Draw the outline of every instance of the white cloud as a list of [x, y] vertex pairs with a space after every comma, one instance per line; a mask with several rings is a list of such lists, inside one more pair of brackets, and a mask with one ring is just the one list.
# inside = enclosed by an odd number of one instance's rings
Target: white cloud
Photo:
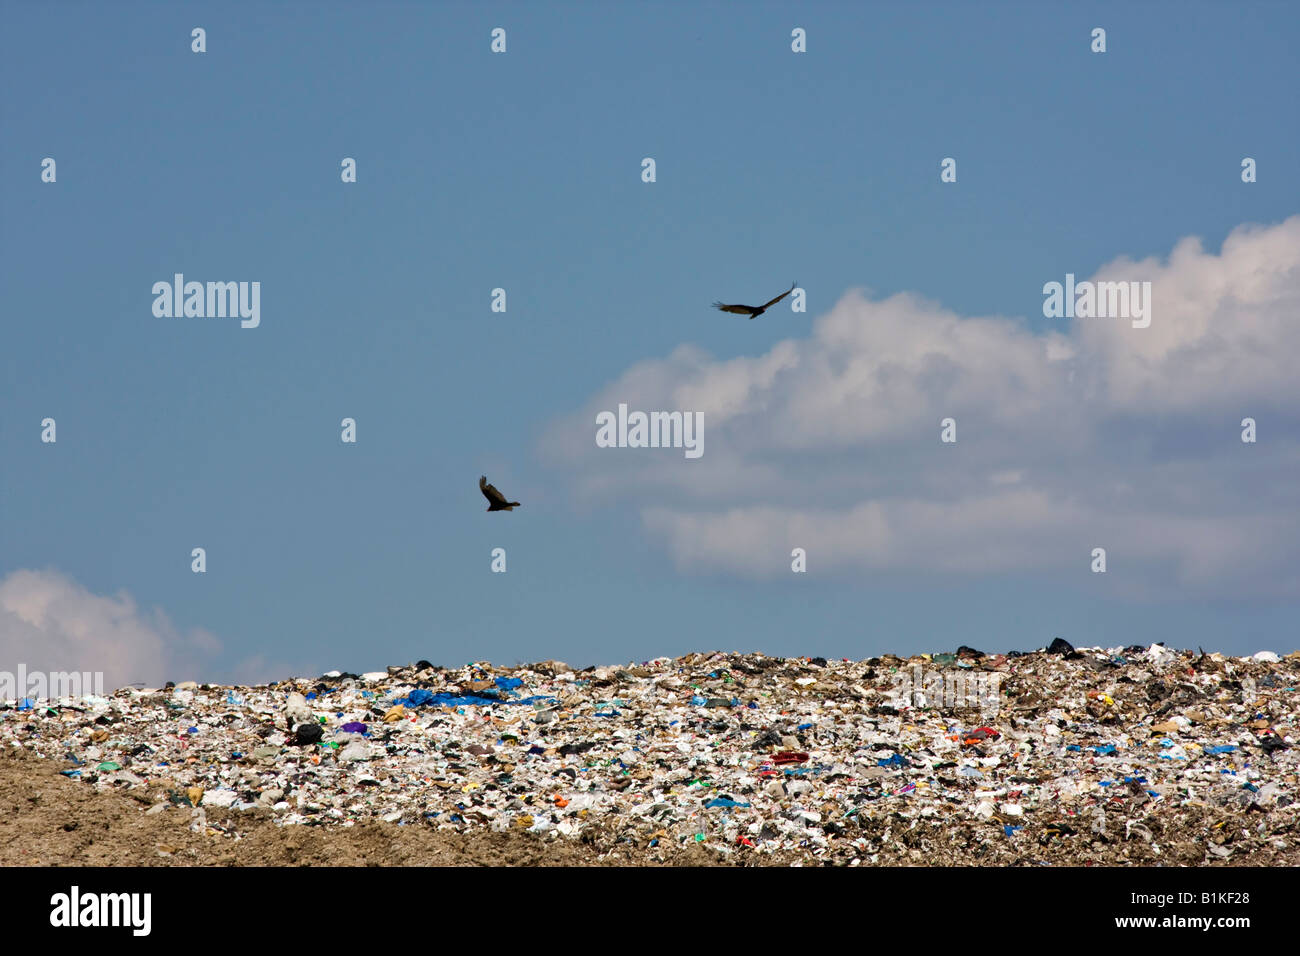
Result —
[[1078, 323], [1074, 333], [1090, 369], [1097, 374], [1108, 405], [1145, 414], [1219, 406], [1228, 401], [1294, 402], [1300, 388], [1295, 366], [1300, 352], [1300, 216], [1295, 216], [1276, 226], [1241, 226], [1228, 236], [1219, 255], [1206, 254], [1199, 239], [1188, 237], [1176, 244], [1166, 264], [1153, 259], [1136, 262], [1121, 259], [1102, 268], [1097, 275], [1102, 280], [1152, 279], [1155, 310], [1151, 328], [1134, 331], [1122, 322], [1099, 320]]
[[62, 573], [51, 570], [17, 570], [0, 581], [0, 670], [16, 673], [20, 664], [29, 672], [103, 672], [106, 692], [134, 681], [157, 687], [168, 679], [185, 680], [193, 675], [178, 676], [178, 670], [193, 668], [198, 660], [216, 653], [221, 647], [215, 637], [200, 628], [181, 634], [161, 609], [142, 610], [125, 591], [111, 597], [96, 595]]
[[[1039, 332], [1008, 318], [966, 318], [910, 294], [874, 301], [853, 290], [814, 323], [810, 338], [784, 340], [761, 356], [716, 360], [696, 348], [682, 345], [664, 359], [640, 362], [598, 393], [581, 412], [551, 425], [542, 444], [553, 463], [570, 472], [576, 495], [597, 504], [639, 506], [645, 527], [683, 567], [761, 576], [789, 573], [789, 550], [797, 545], [826, 570], [891, 569], [976, 574], [1062, 570], [1087, 575], [1092, 547], [1108, 549], [1108, 585], [1133, 594], [1294, 594], [1300, 557], [1300, 504], [1293, 490], [1300, 449], [1300, 215], [1276, 225], [1238, 228], [1213, 255], [1191, 237], [1177, 243], [1168, 259], [1117, 260], [1099, 269], [1092, 281], [1151, 281], [1154, 308], [1149, 329], [1120, 318], [1060, 320], [1056, 331]], [[596, 449], [594, 414], [624, 401], [632, 408], [703, 411], [706, 455], [697, 461], [654, 449]], [[1241, 444], [1239, 421], [1248, 415], [1260, 421], [1260, 443]], [[958, 444], [939, 444], [940, 419], [958, 420]]]

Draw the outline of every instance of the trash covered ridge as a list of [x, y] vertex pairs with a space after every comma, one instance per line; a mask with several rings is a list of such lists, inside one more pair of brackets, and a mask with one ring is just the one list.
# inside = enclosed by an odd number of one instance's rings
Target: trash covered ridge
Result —
[[557, 660], [505, 668], [480, 661], [448, 670], [425, 661], [366, 674], [340, 673], [242, 688], [185, 682], [159, 689], [123, 688], [110, 696], [11, 701], [0, 706], [0, 733], [7, 747], [53, 761], [63, 775], [97, 790], [135, 795], [144, 814], [185, 814], [194, 833], [237, 840], [243, 820], [268, 819], [283, 827], [349, 827], [361, 822], [445, 830], [526, 833], [544, 841], [579, 840], [600, 854], [660, 860], [665, 850], [692, 846], [726, 859], [845, 864], [1052, 863], [1106, 862], [1163, 865], [1300, 860], [1296, 849], [1297, 717], [1300, 653], [1230, 657], [1163, 647], [1078, 648], [1058, 639], [1045, 650], [992, 656], [964, 646], [955, 652], [851, 661], [718, 652], [577, 670]]

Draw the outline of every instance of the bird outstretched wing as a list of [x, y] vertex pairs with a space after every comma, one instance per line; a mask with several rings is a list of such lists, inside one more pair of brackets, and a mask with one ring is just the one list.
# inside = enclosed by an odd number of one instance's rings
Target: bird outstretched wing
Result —
[[780, 301], [790, 294], [796, 286], [796, 283], [792, 283], [790, 289], [774, 298], [765, 304], [762, 308], [766, 309]]
[[488, 483], [485, 476], [481, 476], [479, 486], [482, 492], [490, 504], [503, 505], [508, 504], [504, 496], [492, 485]]
[[737, 314], [751, 314], [757, 310], [748, 306], [736, 304], [725, 304], [718, 302], [714, 302], [713, 307], [722, 311]]

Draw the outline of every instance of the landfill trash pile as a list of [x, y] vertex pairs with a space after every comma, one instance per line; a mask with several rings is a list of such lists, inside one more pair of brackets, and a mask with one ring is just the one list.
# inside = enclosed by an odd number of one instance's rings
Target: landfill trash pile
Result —
[[284, 828], [388, 825], [577, 842], [599, 857], [649, 863], [675, 848], [693, 847], [724, 863], [887, 864], [1073, 864], [1091, 862], [1169, 865], [1299, 862], [1296, 800], [1300, 751], [1296, 746], [1300, 653], [1239, 658], [1153, 647], [1080, 648], [1058, 640], [1045, 650], [992, 656], [964, 646], [958, 652], [856, 661], [714, 653], [576, 670], [556, 660], [509, 668], [479, 662], [449, 670], [423, 662], [360, 675], [339, 672], [247, 688], [186, 683], [88, 697], [0, 703], [0, 738], [7, 749], [43, 758], [89, 788], [131, 794], [145, 815], [171, 815], [212, 840], [235, 839], [254, 820]]

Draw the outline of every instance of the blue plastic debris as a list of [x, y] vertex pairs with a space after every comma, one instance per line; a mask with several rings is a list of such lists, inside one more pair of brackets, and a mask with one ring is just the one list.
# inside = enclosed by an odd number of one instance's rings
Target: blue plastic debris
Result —
[[410, 707], [422, 706], [432, 701], [435, 695], [429, 690], [420, 688], [411, 691], [406, 697], [397, 699], [397, 703]]
[[481, 694], [453, 694], [448, 692], [434, 693], [426, 689], [418, 688], [410, 692], [407, 696], [395, 698], [394, 702], [409, 707], [430, 706], [486, 706], [531, 704], [539, 701], [556, 702], [557, 698], [550, 696], [536, 696], [520, 699], [505, 698], [497, 696], [485, 696]]
[[716, 798], [704, 804], [705, 808], [748, 808], [752, 805], [747, 802], [741, 802], [728, 798]]

